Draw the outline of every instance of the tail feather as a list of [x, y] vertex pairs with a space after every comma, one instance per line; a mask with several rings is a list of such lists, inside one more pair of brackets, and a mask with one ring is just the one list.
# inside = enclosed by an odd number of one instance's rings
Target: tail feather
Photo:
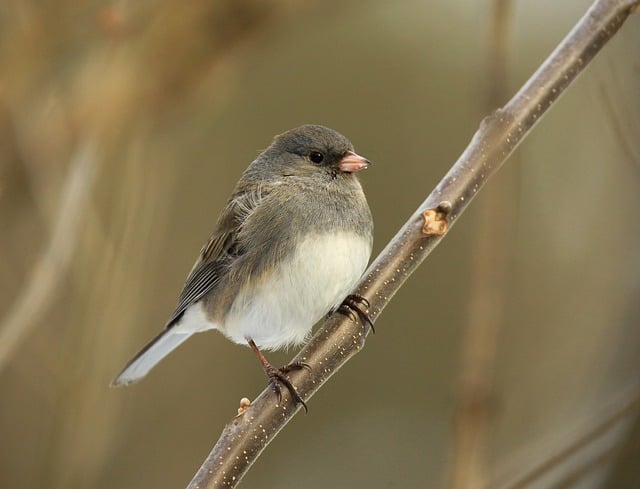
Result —
[[111, 386], [127, 385], [139, 381], [166, 356], [190, 337], [194, 333], [181, 331], [171, 328], [163, 331], [138, 352], [127, 364], [118, 376], [112, 381]]

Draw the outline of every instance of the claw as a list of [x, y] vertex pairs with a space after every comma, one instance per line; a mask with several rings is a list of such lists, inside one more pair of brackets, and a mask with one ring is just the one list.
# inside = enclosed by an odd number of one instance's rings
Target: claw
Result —
[[270, 368], [264, 368], [270, 381], [271, 385], [278, 397], [278, 402], [282, 403], [282, 393], [281, 384], [285, 386], [289, 391], [296, 404], [301, 404], [305, 411], [305, 413], [308, 413], [308, 409], [306, 404], [293, 385], [286, 375], [287, 372], [296, 369], [289, 366], [280, 369], [270, 366]]
[[356, 322], [359, 320], [363, 325], [367, 324], [375, 335], [375, 329], [371, 320], [368, 314], [368, 310], [370, 306], [369, 301], [363, 297], [352, 293], [351, 295], [347, 296], [337, 311], [344, 315], [348, 316], [352, 321]]
[[278, 369], [283, 373], [288, 373], [292, 371], [303, 369], [310, 371], [312, 370], [309, 364], [302, 362], [297, 361]]

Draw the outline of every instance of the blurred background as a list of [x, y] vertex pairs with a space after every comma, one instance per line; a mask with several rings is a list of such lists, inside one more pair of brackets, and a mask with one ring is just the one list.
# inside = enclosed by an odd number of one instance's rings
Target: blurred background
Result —
[[[322, 123], [343, 132], [374, 165], [362, 178], [376, 224], [374, 255], [379, 252], [462, 152], [484, 115], [508, 100], [588, 8], [590, 1], [476, 1], [318, 2], [241, 0], [104, 2], [3, 0], [0, 9], [0, 488], [173, 488], [186, 486], [244, 397], [254, 398], [267, 384], [253, 353], [213, 332], [196, 336], [170, 356], [139, 385], [111, 390], [108, 383], [135, 352], [164, 326], [187, 274], [241, 172], [274, 135], [303, 123]], [[640, 16], [634, 16], [523, 143], [498, 177], [492, 180], [450, 234], [394, 298], [363, 350], [311, 400], [309, 416], [297, 416], [268, 448], [243, 481], [243, 487], [260, 487], [607, 488], [640, 488], [640, 425], [637, 421], [640, 365], [640, 191]], [[273, 364], [285, 364], [294, 351], [269, 355]]]

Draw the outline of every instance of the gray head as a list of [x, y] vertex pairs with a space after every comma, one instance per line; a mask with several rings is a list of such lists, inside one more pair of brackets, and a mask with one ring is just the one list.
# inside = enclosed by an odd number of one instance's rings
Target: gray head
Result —
[[364, 158], [356, 154], [352, 144], [346, 137], [334, 130], [320, 125], [303, 125], [276, 136], [270, 147], [262, 153], [255, 163], [259, 166], [264, 167], [281, 175], [301, 176], [322, 173], [333, 178], [341, 176], [348, 176], [369, 166], [370, 162]]

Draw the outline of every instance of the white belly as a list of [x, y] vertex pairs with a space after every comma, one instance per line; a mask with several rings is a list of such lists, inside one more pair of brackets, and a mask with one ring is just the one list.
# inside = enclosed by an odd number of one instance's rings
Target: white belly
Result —
[[370, 241], [351, 233], [311, 236], [300, 244], [297, 252], [287, 264], [274, 272], [273, 277], [253, 288], [240, 294], [234, 302], [220, 330], [234, 342], [245, 344], [248, 338], [253, 339], [258, 347], [271, 350], [304, 342], [314, 324], [324, 315], [339, 304], [357, 283], [365, 269], [371, 253]]

